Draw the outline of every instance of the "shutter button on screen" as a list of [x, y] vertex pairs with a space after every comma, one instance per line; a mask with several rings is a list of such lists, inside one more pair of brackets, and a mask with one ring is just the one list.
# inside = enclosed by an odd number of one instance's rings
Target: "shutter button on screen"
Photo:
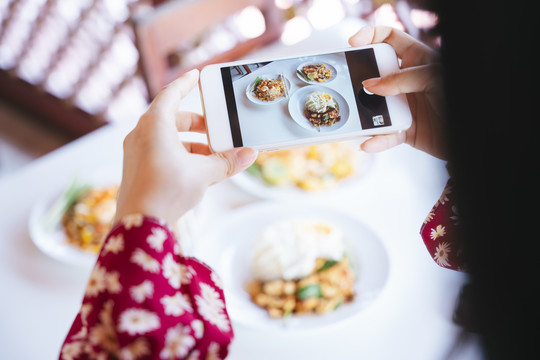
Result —
[[373, 95], [375, 94], [371, 92], [364, 87], [363, 88], [364, 92], [369, 95]]

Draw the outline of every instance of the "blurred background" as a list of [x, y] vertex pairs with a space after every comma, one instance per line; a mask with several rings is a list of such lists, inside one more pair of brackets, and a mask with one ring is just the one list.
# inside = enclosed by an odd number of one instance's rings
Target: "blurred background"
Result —
[[383, 0], [0, 0], [0, 178], [29, 162], [102, 126], [138, 118], [161, 87], [185, 71], [211, 63], [236, 60], [256, 51], [278, 44], [292, 48], [322, 30], [336, 26], [349, 18], [361, 19], [370, 24], [390, 25], [403, 30], [434, 47], [438, 47], [437, 14], [427, 1]]

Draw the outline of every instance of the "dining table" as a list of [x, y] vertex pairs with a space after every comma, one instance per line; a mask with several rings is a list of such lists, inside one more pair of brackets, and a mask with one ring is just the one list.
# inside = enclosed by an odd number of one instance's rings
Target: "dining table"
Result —
[[[483, 355], [477, 338], [452, 321], [461, 288], [467, 281], [467, 274], [440, 267], [426, 249], [419, 232], [425, 218], [440, 196], [448, 179], [446, 162], [403, 143], [386, 151], [370, 155], [370, 168], [352, 185], [292, 199], [297, 202], [309, 202], [347, 214], [370, 229], [382, 243], [388, 256], [388, 273], [383, 288], [371, 303], [346, 321], [305, 331], [289, 332], [286, 327], [278, 330], [252, 327], [233, 321], [235, 336], [228, 359], [416, 359], [479, 359]], [[37, 159], [0, 179], [0, 359], [58, 359], [60, 347], [80, 307], [91, 267], [65, 263], [46, 254], [35, 245], [29, 229], [29, 222], [36, 205], [43, 199], [62, 192], [74, 177], [84, 178], [109, 168], [117, 177], [121, 172], [124, 136], [135, 126], [137, 119], [126, 120], [105, 126]], [[271, 204], [277, 201], [266, 194], [248, 191], [232, 178], [210, 187], [195, 211], [199, 225], [191, 236], [200, 253], [215, 251], [213, 247], [205, 247], [207, 232], [248, 206]], [[292, 53], [332, 50], [348, 46], [347, 39], [365, 23], [357, 18], [345, 18], [338, 24], [326, 29], [315, 30], [310, 37], [294, 45], [285, 45], [279, 42], [258, 50], [248, 57], [282, 56]], [[187, 111], [202, 112], [202, 107], [198, 89], [193, 89], [182, 101], [180, 108]], [[197, 141], [207, 140], [200, 134], [182, 134], [186, 138]]]

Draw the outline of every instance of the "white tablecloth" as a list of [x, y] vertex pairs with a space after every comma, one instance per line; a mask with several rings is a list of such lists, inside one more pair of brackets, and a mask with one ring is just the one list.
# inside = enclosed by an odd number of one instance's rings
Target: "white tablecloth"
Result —
[[[376, 301], [351, 322], [330, 331], [291, 336], [286, 333], [264, 333], [240, 326], [235, 326], [236, 338], [231, 348], [230, 359], [441, 359], [453, 354], [457, 358], [478, 358], [478, 349], [473, 343], [456, 351], [455, 342], [461, 331], [451, 320], [457, 295], [465, 279], [463, 274], [438, 267], [427, 252], [419, 235], [420, 225], [443, 189], [447, 178], [444, 162], [402, 144], [376, 156], [371, 172], [352, 190], [319, 197], [317, 201], [328, 206], [346, 211], [368, 225], [386, 245], [390, 259], [390, 275], [384, 290]], [[30, 212], [38, 199], [45, 195], [60, 191], [76, 173], [88, 173], [100, 168], [121, 166], [123, 137], [134, 125], [129, 121], [121, 125], [107, 126], [37, 160], [13, 174], [2, 177], [0, 183], [0, 359], [52, 359], [58, 356], [59, 348], [80, 306], [89, 270], [64, 264], [50, 258], [35, 247], [30, 238], [27, 225]], [[203, 220], [209, 224], [222, 218], [233, 209], [261, 200], [245, 192], [229, 180], [210, 188], [203, 201]], [[350, 21], [323, 32], [319, 39], [327, 37], [327, 48], [344, 46], [351, 31], [360, 25], [358, 21]], [[181, 108], [200, 111], [200, 100], [196, 89], [188, 95]], [[276, 55], [287, 50], [283, 45], [263, 50]], [[309, 42], [305, 42], [296, 49], [309, 48]]]

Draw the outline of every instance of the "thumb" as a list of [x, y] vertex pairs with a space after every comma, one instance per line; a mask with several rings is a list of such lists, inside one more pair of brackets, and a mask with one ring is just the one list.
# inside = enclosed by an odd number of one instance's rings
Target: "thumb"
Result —
[[256, 160], [258, 153], [254, 148], [237, 148], [218, 153], [215, 153], [207, 157], [210, 161], [209, 172], [207, 178], [211, 184], [214, 184], [224, 180], [244, 170], [252, 164]]
[[397, 72], [381, 78], [373, 78], [362, 81], [362, 84], [367, 90], [381, 96], [390, 96], [402, 93], [428, 92], [436, 88], [439, 77], [438, 72], [439, 70], [437, 64], [429, 64], [420, 66], [405, 68]]

